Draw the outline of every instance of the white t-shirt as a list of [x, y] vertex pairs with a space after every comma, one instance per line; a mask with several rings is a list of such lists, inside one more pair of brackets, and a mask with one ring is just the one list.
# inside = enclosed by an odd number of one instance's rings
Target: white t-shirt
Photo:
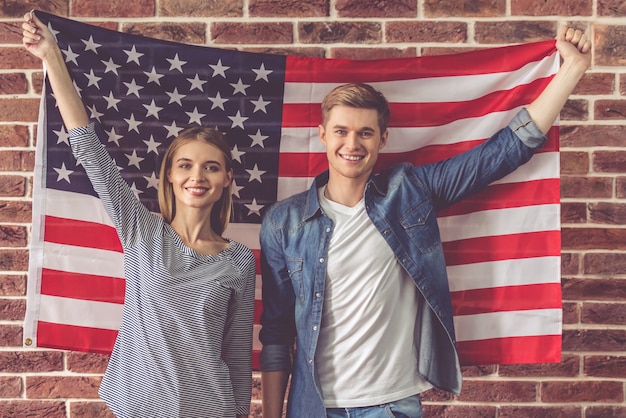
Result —
[[315, 357], [315, 363], [325, 407], [362, 407], [386, 403], [419, 393], [431, 388], [430, 384], [419, 377], [417, 371], [417, 356], [414, 341], [414, 331], [418, 309], [423, 299], [410, 277], [399, 264], [390, 248], [367, 215], [363, 199], [355, 207], [348, 207], [326, 199], [321, 188], [318, 192], [322, 209], [336, 224], [330, 243], [321, 327]]

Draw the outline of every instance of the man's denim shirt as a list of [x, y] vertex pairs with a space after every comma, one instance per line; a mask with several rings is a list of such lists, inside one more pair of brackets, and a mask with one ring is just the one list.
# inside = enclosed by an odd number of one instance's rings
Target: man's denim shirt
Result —
[[[370, 178], [365, 190], [365, 204], [367, 213], [394, 253], [398, 261], [409, 274], [426, 301], [419, 316], [421, 322], [415, 327], [418, 369], [422, 377], [436, 387], [456, 394], [460, 393], [462, 380], [456, 347], [451, 304], [443, 250], [435, 212], [460, 200], [510, 173], [530, 159], [536, 149], [547, 140], [523, 108], [508, 125], [483, 144], [465, 153], [442, 162], [416, 167], [409, 164], [397, 165]], [[326, 417], [317, 381], [314, 359], [322, 314], [328, 249], [334, 223], [322, 212], [316, 190], [328, 181], [328, 171], [318, 176], [309, 190], [278, 202], [265, 214], [260, 232], [263, 303], [260, 339], [263, 344], [261, 359], [261, 371], [292, 371], [292, 377], [288, 400], [288, 417]], [[294, 342], [297, 348], [292, 362]]]

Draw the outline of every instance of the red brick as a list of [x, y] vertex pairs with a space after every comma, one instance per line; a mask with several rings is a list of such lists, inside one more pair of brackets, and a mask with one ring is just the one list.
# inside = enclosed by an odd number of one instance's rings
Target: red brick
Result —
[[626, 378], [626, 357], [618, 356], [584, 356], [584, 372], [586, 376], [600, 377], [617, 378], [621, 379]]
[[345, 17], [370, 18], [374, 17], [395, 18], [417, 18], [417, 3], [413, 0], [391, 0], [381, 1], [345, 0], [335, 0], [335, 8], [339, 17]]
[[19, 124], [7, 124], [5, 125], [0, 125], [0, 147], [27, 147], [29, 144], [29, 138], [30, 136], [28, 126]]
[[623, 173], [626, 166], [626, 151], [597, 151], [593, 153], [592, 159], [593, 161], [592, 167], [595, 172], [616, 173]]
[[14, 325], [4, 325], [0, 324], [0, 347], [22, 347], [23, 331], [22, 326]]
[[12, 400], [13, 401], [0, 402], [0, 416], [7, 417], [34, 417], [57, 418], [66, 418], [66, 414], [65, 403], [62, 401], [40, 401], [26, 400], [22, 401]]
[[96, 17], [100, 18], [111, 17], [122, 17], [126, 18], [135, 17], [151, 17], [155, 16], [155, 4], [154, 0], [135, 0], [131, 1], [125, 0], [109, 0], [105, 1], [99, 0], [72, 0], [72, 15], [78, 17]]
[[613, 181], [611, 178], [603, 177], [580, 177], [566, 176], [561, 178], [561, 198], [611, 198], [613, 195]]
[[620, 94], [622, 95], [626, 95], [626, 74], [620, 74], [619, 76]]
[[[8, 175], [6, 176], [0, 175], [0, 196], [17, 197], [21, 197], [25, 196], [26, 188], [26, 178], [22, 176]], [[0, 218], [0, 222], [2, 221]]]
[[63, 371], [63, 353], [60, 351], [35, 351], [27, 352], [19, 351], [15, 352], [5, 351], [0, 351], [0, 370], [9, 373], [20, 373], [31, 372], [38, 373], [59, 371]]
[[0, 94], [24, 94], [28, 92], [28, 83], [26, 77], [24, 73], [10, 73], [6, 74], [0, 74]]
[[326, 49], [319, 47], [251, 47], [242, 47], [241, 50], [257, 53], [261, 53], [283, 55], [289, 55], [305, 57], [311, 57], [322, 58], [326, 57]]
[[523, 43], [542, 41], [555, 38], [556, 32], [556, 24], [552, 22], [540, 21], [509, 21], [487, 22], [477, 21], [475, 24], [475, 40], [482, 44], [500, 44]]
[[505, 16], [506, 12], [506, 0], [481, 0], [469, 1], [447, 0], [424, 0], [424, 13], [426, 17], [438, 17], [436, 18], [457, 16], [462, 17], [492, 17]]
[[74, 401], [70, 403], [70, 412], [71, 418], [90, 418], [94, 417], [103, 418], [115, 418], [115, 416], [106, 405], [104, 402], [98, 401], [89, 402], [81, 401]]
[[626, 100], [596, 100], [594, 110], [594, 115], [595, 119], [600, 120], [626, 120]]
[[211, 24], [211, 40], [218, 44], [243, 44], [248, 43], [252, 44], [289, 43], [293, 43], [293, 28], [291, 23], [242, 23], [218, 22]]
[[243, 0], [187, 0], [183, 1], [177, 0], [162, 0], [158, 2], [158, 16], [166, 16], [205, 17], [209, 17], [213, 18], [222, 17], [239, 17], [243, 16]]
[[568, 274], [578, 274], [580, 270], [580, 255], [566, 252], [562, 252], [561, 257], [561, 272], [563, 275]]
[[329, 15], [329, 0], [310, 0], [304, 1], [282, 0], [249, 0], [248, 10], [251, 17], [321, 17]]
[[[582, 300], [617, 301], [626, 300], [626, 282], [624, 279], [592, 278], [564, 278], [562, 284], [563, 300]], [[600, 258], [601, 262], [604, 259]]]
[[618, 253], [587, 253], [583, 259], [584, 267], [583, 272], [586, 274], [597, 274], [604, 275], [623, 274], [626, 268], [626, 254]]
[[0, 122], [9, 122], [13, 123], [18, 122], [35, 122], [37, 121], [40, 99], [22, 99], [14, 98], [12, 99], [0, 99]]
[[34, 151], [10, 151], [0, 151], [0, 171], [32, 171], [34, 167]]
[[100, 354], [77, 352], [67, 352], [67, 365], [69, 371], [76, 373], [104, 373], [108, 363], [109, 356]]
[[51, 399], [74, 398], [98, 398], [98, 390], [101, 378], [93, 376], [82, 376], [78, 377], [70, 376], [26, 376], [26, 394], [29, 399]]
[[0, 265], [4, 270], [9, 271], [26, 271], [28, 267], [28, 251], [20, 249], [0, 249]]
[[589, 208], [590, 222], [615, 225], [621, 225], [626, 224], [626, 204], [603, 202], [599, 202], [595, 203], [589, 203]]
[[589, 173], [589, 152], [572, 152], [562, 151], [560, 154], [560, 170], [561, 174], [585, 174]]
[[587, 222], [587, 205], [584, 203], [561, 203], [561, 220], [562, 224], [573, 223], [583, 223]]
[[563, 324], [580, 324], [580, 311], [579, 304], [575, 303], [563, 302], [563, 318], [562, 320]]
[[547, 0], [539, 2], [535, 0], [511, 0], [511, 15], [540, 16], [591, 16], [593, 9], [593, 5], [591, 0], [566, 1], [552, 0]]
[[10, 225], [6, 225], [0, 224], [0, 247], [26, 247], [28, 242], [28, 236], [26, 227], [20, 226]]
[[7, 18], [21, 18], [25, 13], [34, 8], [38, 10], [44, 10], [50, 13], [62, 16], [67, 16], [69, 8], [69, 0], [42, 0], [38, 1], [28, 0], [4, 0], [2, 9], [0, 7], [0, 17]]
[[626, 407], [614, 406], [608, 406], [604, 407], [596, 406], [598, 407], [590, 406], [586, 408], [585, 414], [585, 418], [622, 418], [626, 417]]
[[409, 21], [391, 21], [386, 24], [385, 34], [387, 43], [405, 43], [409, 42], [420, 43], [432, 42], [449, 43], [462, 43], [467, 41], [467, 24], [463, 22], [447, 22], [443, 21], [439, 22]]
[[420, 395], [422, 402], [426, 401], [427, 402], [446, 402], [451, 401], [455, 398], [451, 393], [438, 389], [432, 389], [425, 392]]
[[596, 302], [594, 303], [591, 302], [587, 303], [583, 303], [582, 308], [581, 317], [583, 323], [588, 324], [622, 325], [622, 324], [626, 323], [626, 304], [622, 303], [600, 303]]
[[562, 248], [567, 249], [607, 249], [611, 250], [626, 249], [626, 229], [587, 228], [562, 228], [561, 232], [562, 240]]
[[[21, 396], [22, 394], [23, 387], [21, 378], [13, 376], [0, 376], [0, 398], [16, 398]], [[0, 402], [0, 416], [9, 416], [2, 414], [1, 415], [3, 402]]]
[[320, 43], [324, 44], [333, 43], [364, 44], [380, 44], [382, 40], [382, 28], [379, 23], [367, 22], [307, 22], [299, 23], [297, 27], [298, 39], [300, 42], [309, 44], [314, 43]]
[[422, 47], [421, 50], [422, 51], [421, 56], [436, 56], [456, 54], [474, 51], [479, 50], [486, 49], [488, 48], [474, 47], [465, 46], [455, 47]]
[[622, 16], [626, 16], [626, 3], [622, 0], [597, 0], [597, 11], [598, 15], [603, 16], [615, 17]]
[[560, 381], [558, 382], [543, 382], [541, 385], [541, 400], [548, 403], [579, 402], [623, 402], [624, 398], [624, 386], [622, 382], [599, 381]]
[[31, 203], [23, 201], [4, 201], [0, 200], [0, 222], [12, 222], [17, 223], [26, 222], [30, 222], [32, 218], [31, 211]]
[[579, 121], [584, 121], [589, 119], [589, 101], [580, 99], [578, 100], [567, 100], [567, 101], [560, 113], [561, 120], [566, 121], [578, 120]]
[[330, 58], [352, 59], [359, 60], [369, 60], [378, 59], [397, 58], [414, 57], [418, 54], [415, 48], [411, 47], [402, 49], [394, 48], [332, 48], [330, 52]]
[[575, 88], [572, 93], [574, 95], [590, 95], [613, 94], [615, 90], [615, 74], [611, 73], [592, 73], [586, 72]]
[[569, 126], [560, 126], [560, 141], [561, 147], [595, 147], [599, 146], [608, 147], [623, 147], [626, 134], [626, 125], [596, 125], [580, 126], [573, 125]]
[[582, 407], [578, 406], [560, 406], [556, 407], [536, 406], [501, 406], [499, 409], [498, 418], [560, 418], [578, 418], [583, 417]]
[[530, 378], [545, 377], [575, 377], [579, 374], [580, 368], [580, 358], [575, 355], [563, 355], [560, 363], [538, 364], [524, 364], [502, 365], [498, 366], [498, 376], [505, 377], [526, 377]]
[[620, 177], [616, 178], [616, 197], [619, 198], [626, 198], [626, 177]]
[[[21, 22], [19, 21], [17, 22], [0, 22], [0, 44], [22, 44], [22, 35]], [[0, 17], [2, 17], [2, 13], [0, 10]], [[19, 12], [22, 13], [20, 17], [23, 16], [23, 12]], [[16, 16], [10, 16], [13, 17], [18, 17]]]
[[[595, 352], [599, 351], [606, 352], [622, 352], [626, 343], [626, 331], [622, 330], [608, 329], [574, 330], [569, 330], [565, 329], [563, 332], [563, 351], [582, 352]], [[566, 382], [570, 384], [574, 382]]]
[[0, 274], [0, 296], [25, 296], [26, 292], [26, 276], [19, 274]]
[[626, 45], [623, 40], [626, 39], [626, 26], [594, 25], [594, 64], [601, 66], [622, 66], [626, 65]]
[[184, 23], [178, 22], [174, 23], [168, 22], [161, 22], [159, 23], [126, 23], [122, 25], [121, 30], [127, 33], [176, 42], [188, 44], [196, 44], [201, 45], [206, 44], [206, 24], [197, 22], [191, 23]]
[[497, 408], [492, 406], [476, 405], [423, 405], [423, 416], [426, 417], [453, 418], [497, 418]]
[[496, 382], [490, 381], [480, 381], [468, 380], [463, 382], [462, 394], [456, 399], [463, 402], [532, 402], [536, 400], [537, 396], [537, 383], [533, 382], [511, 381], [500, 381]]
[[[8, 299], [0, 298], [0, 320], [15, 321], [19, 320], [23, 320], [26, 310], [26, 301], [23, 299]], [[0, 356], [4, 353], [0, 351]]]
[[10, 47], [0, 47], [0, 69], [37, 69], [42, 68], [41, 60], [38, 59], [31, 54], [25, 51], [24, 48]]
[[461, 369], [462, 375], [464, 378], [473, 377], [478, 377], [491, 376], [497, 374], [497, 366], [493, 365], [479, 365], [477, 366], [462, 366]]

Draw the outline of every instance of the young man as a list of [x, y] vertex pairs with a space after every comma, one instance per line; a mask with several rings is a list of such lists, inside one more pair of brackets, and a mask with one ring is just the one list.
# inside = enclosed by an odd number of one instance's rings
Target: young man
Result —
[[[368, 85], [351, 84], [335, 88], [322, 102], [323, 120], [318, 133], [326, 148], [329, 170], [318, 176], [310, 189], [274, 205], [264, 216], [261, 232], [264, 313], [261, 317], [263, 417], [280, 418], [289, 374], [292, 374], [287, 413], [287, 417], [422, 417], [419, 393], [434, 387], [459, 394], [462, 380], [455, 339], [444, 257], [435, 214], [437, 210], [472, 194], [523, 165], [544, 142], [546, 135], [569, 95], [590, 64], [590, 43], [583, 33], [565, 26], [557, 37], [557, 47], [564, 64], [543, 92], [525, 109], [519, 112], [507, 127], [480, 146], [450, 160], [427, 166], [399, 165], [374, 176], [372, 171], [379, 153], [388, 141], [389, 106], [383, 95]], [[292, 362], [294, 342], [297, 348]]]

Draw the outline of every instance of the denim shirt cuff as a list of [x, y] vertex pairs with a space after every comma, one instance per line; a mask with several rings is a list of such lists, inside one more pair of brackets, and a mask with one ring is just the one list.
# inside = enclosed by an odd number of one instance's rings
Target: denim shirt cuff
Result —
[[291, 371], [292, 363], [292, 351], [290, 347], [286, 345], [264, 345], [260, 355], [260, 367], [261, 371]]
[[547, 138], [532, 120], [526, 108], [522, 108], [508, 125], [509, 127], [528, 148], [535, 149], [541, 147], [546, 142]]

